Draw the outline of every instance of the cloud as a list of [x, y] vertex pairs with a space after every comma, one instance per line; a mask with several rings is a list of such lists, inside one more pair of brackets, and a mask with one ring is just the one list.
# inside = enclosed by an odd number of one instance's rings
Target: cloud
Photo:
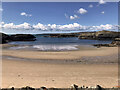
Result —
[[93, 5], [91, 4], [90, 3], [89, 8], [93, 8]]
[[26, 16], [28, 15], [24, 12], [22, 12], [21, 15]]
[[75, 16], [70, 16], [70, 18], [71, 20], [79, 18], [77, 15], [73, 15]]
[[28, 23], [24, 22], [23, 24], [15, 25], [13, 24], [15, 23], [3, 24], [2, 23], [2, 28], [9, 29], [32, 29], [32, 26]]
[[5, 22], [1, 22], [0, 25], [6, 24], [5, 23]]
[[105, 0], [99, 0], [99, 4], [105, 4], [106, 3]]
[[14, 24], [12, 23], [8, 23], [10, 24], [5, 24], [4, 23], [3, 28], [13, 28], [14, 26]]
[[88, 12], [86, 9], [82, 8], [81, 8], [77, 11], [79, 12], [77, 13], [84, 14]]
[[22, 24], [16, 25], [13, 23], [9, 23], [7, 24], [3, 22], [1, 22], [0, 27], [1, 28], [3, 28], [3, 31], [5, 29], [20, 30], [57, 30], [55, 31], [59, 30], [63, 31], [61, 30], [82, 30], [87, 31], [85, 30], [89, 31], [87, 30], [91, 31], [89, 30], [93, 31], [91, 30], [95, 31], [100, 30], [118, 30], [118, 27], [120, 26], [116, 25], [112, 25], [110, 24], [102, 25], [102, 24], [98, 26], [84, 26], [77, 23], [69, 24], [62, 25], [50, 24], [46, 25], [39, 23], [35, 25], [30, 25], [30, 24], [25, 22]]
[[31, 17], [33, 15], [29, 14], [28, 14], [24, 12], [20, 13], [21, 16]]
[[102, 11], [101, 13], [104, 14], [106, 12]]
[[72, 23], [74, 24], [69, 24], [60, 26], [59, 29], [62, 30], [80, 30], [81, 27], [82, 29], [82, 25], [81, 25], [77, 23]]
[[28, 23], [24, 22], [23, 24], [15, 25], [15, 28], [24, 29], [32, 29], [32, 26]]
[[4, 9], [0, 8], [0, 12], [4, 11], [2, 10]]
[[38, 25], [33, 25], [33, 28], [37, 29], [46, 30], [47, 30], [47, 27], [44, 25], [40, 23], [36, 24]]
[[90, 27], [90, 29], [91, 29], [94, 30], [92, 29], [99, 30], [117, 30], [118, 28], [118, 26], [116, 25], [106, 24], [106, 25], [94, 26]]

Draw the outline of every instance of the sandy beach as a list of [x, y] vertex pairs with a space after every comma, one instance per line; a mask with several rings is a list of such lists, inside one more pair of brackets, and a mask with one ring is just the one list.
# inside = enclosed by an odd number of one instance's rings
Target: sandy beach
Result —
[[11, 86], [18, 87], [27, 86], [38, 87], [36, 88], [43, 86], [50, 87], [65, 88], [69, 88], [72, 84], [76, 84], [80, 86], [84, 85], [87, 86], [91, 86], [100, 85], [106, 88], [108, 88], [118, 86], [118, 69], [117, 60], [118, 48], [116, 47], [105, 47], [101, 48], [97, 48], [88, 50], [83, 50], [81, 51], [80, 49], [75, 51], [58, 51], [60, 52], [54, 51], [50, 51], [46, 52], [42, 51], [19, 50], [17, 50], [3, 49], [2, 53], [3, 57], [2, 64], [2, 87], [13, 87]]
[[20, 0], [17, 2], [14, 0], [5, 0], [1, 1], [0, 8], [1, 16], [2, 16], [0, 24], [0, 45], [2, 53], [1, 57], [2, 57], [0, 64], [0, 72], [1, 70], [0, 77], [0, 86], [2, 82], [2, 86], [0, 88], [4, 89], [14, 87], [12, 89], [28, 87], [26, 89], [30, 87], [35, 88], [39, 88], [43, 89], [43, 87], [50, 88], [73, 88], [73, 89], [80, 88], [96, 88], [101, 90], [101, 88], [114, 88], [112, 87], [118, 88], [120, 87], [119, 82], [118, 72], [119, 66], [118, 57], [119, 52], [118, 48], [120, 45], [120, 26], [118, 23], [118, 13], [120, 4], [116, 1], [112, 2], [112, 0], [110, 2], [107, 0], [99, 0], [87, 2], [85, 0], [75, 1], [64, 1], [66, 2], [60, 1], [48, 1], [42, 2], [38, 0], [37, 1], [33, 0], [32, 1], [27, 0], [24, 2]]

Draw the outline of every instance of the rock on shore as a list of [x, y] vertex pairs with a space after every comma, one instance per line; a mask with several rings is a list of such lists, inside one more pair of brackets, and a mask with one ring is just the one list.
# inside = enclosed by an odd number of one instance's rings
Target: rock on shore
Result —
[[116, 38], [111, 42], [113, 43], [107, 44], [95, 44], [92, 46], [101, 47], [113, 47], [120, 46], [120, 38]]
[[108, 88], [104, 88], [99, 85], [93, 86], [95, 87], [91, 86], [84, 86], [84, 85], [80, 87], [80, 86], [74, 84], [69, 88], [53, 88], [55, 87], [48, 88], [44, 86], [39, 88], [36, 88], [28, 86], [19, 88], [16, 89], [15, 87], [7, 88], [3, 88], [0, 90], [37, 90], [35, 89], [40, 90], [117, 90], [120, 88], [116, 87]]

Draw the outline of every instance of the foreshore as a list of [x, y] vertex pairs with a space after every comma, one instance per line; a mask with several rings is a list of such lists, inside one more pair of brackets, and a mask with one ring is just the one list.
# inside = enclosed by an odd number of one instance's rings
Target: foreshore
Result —
[[19, 88], [25, 86], [29, 86], [39, 88], [37, 87], [45, 86], [49, 88], [51, 87], [62, 88], [69, 88], [71, 84], [76, 84], [80, 86], [84, 85], [89, 86], [101, 85], [102, 86], [106, 88], [110, 88], [113, 87], [118, 86], [118, 65], [117, 63], [118, 47], [104, 47], [100, 48], [96, 48], [94, 49], [82, 50], [82, 51], [79, 49], [75, 51], [58, 51], [60, 52], [54, 51], [50, 51], [46, 52], [42, 51], [19, 50], [2, 49], [2, 53], [3, 57], [2, 64], [3, 73], [2, 74], [2, 87], [5, 88], [11, 87], [13, 86]]

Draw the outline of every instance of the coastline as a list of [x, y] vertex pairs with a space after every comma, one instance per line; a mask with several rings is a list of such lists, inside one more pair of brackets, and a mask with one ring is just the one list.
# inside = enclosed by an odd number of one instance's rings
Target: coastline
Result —
[[120, 25], [118, 25], [118, 11], [120, 6], [118, 2], [110, 2], [110, 3], [106, 0], [100, 0], [93, 2], [86, 2], [83, 0], [81, 0], [82, 2], [75, 1], [71, 2], [72, 1], [60, 2], [48, 2], [50, 1], [40, 2], [15, 2], [17, 1], [9, 2], [1, 2], [0, 6], [0, 11], [2, 15], [0, 26], [0, 34], [1, 60], [0, 64], [1, 68], [0, 79], [0, 89], [4, 90], [8, 89], [13, 90], [19, 89], [20, 90], [34, 90], [38, 89], [43, 90], [57, 90], [61, 89], [77, 90], [81, 89], [84, 90], [95, 89], [99, 90], [116, 89], [120, 88], [119, 81], [119, 57], [120, 35]]

